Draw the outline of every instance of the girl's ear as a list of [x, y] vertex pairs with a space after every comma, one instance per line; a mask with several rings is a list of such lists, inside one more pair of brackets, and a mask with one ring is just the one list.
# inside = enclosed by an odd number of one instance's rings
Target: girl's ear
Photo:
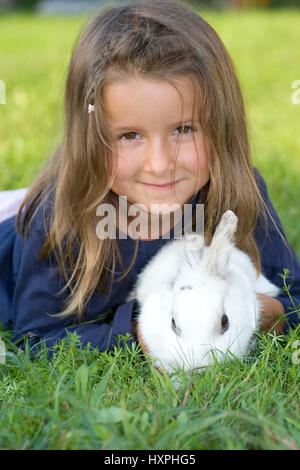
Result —
[[215, 231], [212, 241], [205, 254], [203, 261], [203, 265], [204, 267], [210, 275], [225, 278], [227, 274], [227, 268], [230, 254], [234, 246], [234, 236], [237, 226], [238, 218], [232, 211], [228, 210], [223, 215]]

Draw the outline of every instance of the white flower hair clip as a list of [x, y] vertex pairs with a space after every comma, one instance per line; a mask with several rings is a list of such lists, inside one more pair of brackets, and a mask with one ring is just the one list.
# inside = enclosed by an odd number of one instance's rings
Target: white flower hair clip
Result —
[[89, 104], [88, 107], [88, 114], [91, 114], [89, 113], [94, 112], [94, 105]]

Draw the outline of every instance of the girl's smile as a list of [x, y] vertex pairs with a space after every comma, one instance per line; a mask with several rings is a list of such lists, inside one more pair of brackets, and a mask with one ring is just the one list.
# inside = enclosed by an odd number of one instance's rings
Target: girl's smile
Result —
[[174, 86], [168, 82], [148, 78], [134, 77], [112, 82], [107, 85], [104, 94], [104, 103], [111, 128], [116, 140], [114, 155], [117, 159], [117, 170], [112, 189], [118, 195], [126, 196], [131, 203], [144, 205], [151, 212], [151, 204], [162, 205], [178, 203], [182, 206], [186, 202], [208, 182], [209, 178], [208, 164], [203, 134], [197, 116], [193, 116], [194, 92], [192, 83], [188, 77], [177, 78]]
[[157, 185], [159, 184], [141, 183], [152, 189], [156, 191], [163, 191], [173, 189], [178, 183], [182, 181], [182, 179], [181, 179], [174, 182], [172, 182], [172, 181], [168, 183]]

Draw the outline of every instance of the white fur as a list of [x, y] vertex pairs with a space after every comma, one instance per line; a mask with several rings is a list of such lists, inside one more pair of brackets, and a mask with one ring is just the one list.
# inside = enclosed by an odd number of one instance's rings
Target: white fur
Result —
[[[149, 262], [139, 276], [135, 287], [128, 299], [136, 298], [140, 308], [138, 323], [141, 335], [151, 357], [155, 359], [155, 365], [164, 367], [169, 373], [178, 368], [186, 370], [199, 369], [213, 363], [212, 349], [218, 360], [222, 360], [229, 351], [239, 358], [244, 354], [258, 325], [261, 305], [255, 293], [264, 293], [270, 296], [278, 296], [279, 288], [272, 284], [261, 274], [257, 277], [256, 270], [248, 255], [234, 247], [234, 235], [238, 219], [232, 211], [226, 211], [217, 228], [210, 246], [204, 246], [203, 235], [186, 235], [182, 239], [169, 241]], [[228, 330], [222, 333], [221, 320], [223, 314], [227, 315], [229, 322]], [[172, 317], [175, 321], [177, 334], [172, 327]]]

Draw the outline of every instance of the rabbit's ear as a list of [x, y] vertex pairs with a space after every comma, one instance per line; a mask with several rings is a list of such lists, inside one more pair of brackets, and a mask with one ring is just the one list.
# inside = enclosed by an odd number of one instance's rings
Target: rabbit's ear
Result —
[[234, 236], [237, 226], [238, 218], [232, 211], [228, 210], [223, 215], [216, 229], [211, 243], [207, 250], [203, 261], [205, 269], [212, 275], [221, 276], [219, 277], [225, 278], [227, 273], [227, 268], [229, 257], [234, 246]]

